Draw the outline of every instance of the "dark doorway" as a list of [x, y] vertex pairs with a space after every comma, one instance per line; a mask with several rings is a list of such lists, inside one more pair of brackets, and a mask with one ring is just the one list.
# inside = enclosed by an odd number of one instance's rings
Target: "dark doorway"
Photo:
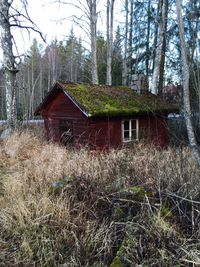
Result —
[[65, 145], [67, 145], [73, 143], [73, 122], [69, 120], [60, 120], [59, 130], [60, 132], [60, 142]]

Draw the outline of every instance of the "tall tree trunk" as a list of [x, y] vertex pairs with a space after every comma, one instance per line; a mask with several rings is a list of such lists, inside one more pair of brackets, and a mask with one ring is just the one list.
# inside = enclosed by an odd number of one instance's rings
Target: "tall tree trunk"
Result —
[[128, 39], [128, 15], [129, 13], [128, 0], [125, 0], [125, 11], [126, 13], [125, 18], [126, 16], [125, 23], [125, 30], [124, 47], [124, 51], [123, 64], [122, 79], [122, 83], [123, 85], [127, 85], [128, 70], [127, 65], [127, 55]]
[[194, 156], [195, 157], [198, 164], [200, 167], [200, 151], [195, 137], [194, 130], [192, 123], [191, 108], [190, 102], [189, 85], [189, 76], [190, 78], [189, 71], [189, 65], [187, 51], [185, 40], [185, 36], [183, 22], [181, 6], [181, 0], [176, 0], [177, 18], [180, 40], [181, 48], [182, 68], [183, 86], [183, 90], [184, 110], [184, 115], [186, 123], [187, 130], [189, 142]]
[[96, 37], [96, 33], [97, 15], [96, 4], [96, 0], [87, 0], [87, 4], [89, 8], [90, 16], [90, 32], [91, 50], [91, 57], [92, 67], [91, 71], [92, 77], [92, 83], [94, 84], [98, 84], [99, 82], [98, 77], [97, 60], [97, 50]]
[[71, 48], [70, 63], [70, 79], [73, 83], [74, 81], [74, 41], [72, 38]]
[[168, 0], [166, 0], [163, 2], [162, 17], [162, 42], [161, 49], [160, 62], [159, 73], [158, 90], [158, 94], [162, 95], [162, 91], [164, 82], [164, 72], [165, 68], [166, 48], [166, 35], [167, 31], [168, 17]]
[[52, 50], [51, 57], [52, 73], [52, 79], [54, 83], [57, 79], [57, 51], [55, 47], [53, 47]]
[[6, 104], [7, 122], [8, 128], [13, 129], [16, 125], [17, 120], [16, 101], [16, 91], [17, 85], [16, 74], [18, 71], [16, 67], [15, 60], [13, 53], [12, 40], [12, 36], [10, 28], [9, 15], [9, 10], [11, 5], [9, 1], [7, 0], [0, 0], [0, 19], [1, 41], [1, 45], [3, 52], [3, 58], [4, 76], [5, 80], [6, 100]]
[[30, 118], [30, 103], [31, 87], [31, 83], [32, 85], [31, 78], [32, 68], [30, 64], [30, 68], [28, 68], [27, 80], [28, 80], [27, 86], [28, 86], [26, 95], [25, 100], [25, 102], [24, 102], [27, 108], [27, 111], [26, 116], [28, 121]]
[[146, 49], [146, 58], [145, 62], [146, 74], [148, 80], [149, 70], [149, 65], [150, 51], [149, 47], [150, 31], [151, 15], [151, 11], [150, 9], [151, 5], [149, 4], [151, 4], [150, 0], [148, 2], [147, 17], [147, 34]]
[[157, 5], [157, 12], [155, 22], [154, 36], [153, 51], [153, 63], [152, 70], [154, 70], [156, 56], [156, 52], [158, 39], [158, 30], [159, 26], [160, 14], [161, 5], [161, 1], [159, 0], [158, 4]]
[[39, 86], [40, 90], [39, 88], [40, 94], [39, 103], [41, 103], [44, 97], [44, 93], [42, 92], [44, 92], [43, 83], [43, 71], [42, 64], [42, 60], [41, 58], [39, 63], [40, 65], [40, 75], [41, 73], [40, 77]]
[[[164, 75], [164, 69], [161, 73], [161, 64], [162, 56], [165, 57], [165, 49], [166, 43], [165, 45], [166, 40], [166, 36], [167, 18], [168, 0], [161, 0], [159, 4], [160, 4], [161, 7], [160, 22], [158, 26], [158, 38], [156, 50], [155, 55], [155, 59], [153, 72], [152, 83], [151, 91], [156, 94], [159, 93], [158, 87], [159, 85], [159, 81], [161, 78], [161, 83], [163, 83], [163, 77], [161, 77], [161, 74]], [[162, 64], [164, 68], [163, 62], [164, 64], [164, 58]]]
[[112, 59], [113, 41], [113, 19], [114, 5], [114, 1], [116, 0], [107, 0], [107, 67], [106, 80], [106, 84], [108, 85], [112, 85]]
[[194, 64], [195, 52], [196, 47], [198, 47], [197, 41], [198, 42], [199, 24], [200, 23], [199, 16], [199, 1], [190, 0], [189, 3], [189, 11], [187, 11], [189, 17], [187, 21], [188, 21], [188, 26], [190, 34], [189, 35], [190, 54], [191, 55], [187, 55], [190, 57], [190, 64]]
[[128, 85], [131, 85], [132, 75], [133, 74], [132, 71], [132, 56], [133, 52], [132, 54], [133, 46], [132, 48], [133, 40], [133, 8], [134, 0], [130, 0], [130, 18], [129, 29], [129, 33], [128, 50], [128, 63], [127, 61], [128, 68], [127, 73], [128, 71]]

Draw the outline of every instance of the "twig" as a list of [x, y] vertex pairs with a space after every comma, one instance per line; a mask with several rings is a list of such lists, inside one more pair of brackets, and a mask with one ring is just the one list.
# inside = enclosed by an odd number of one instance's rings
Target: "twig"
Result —
[[198, 201], [197, 201], [183, 197], [180, 196], [170, 192], [166, 193], [170, 196], [172, 196], [180, 199], [184, 201], [190, 202], [191, 203], [200, 205], [200, 202]]
[[10, 27], [16, 27], [29, 30], [33, 30], [34, 32], [38, 33], [44, 42], [46, 43], [46, 41], [41, 31], [38, 30], [33, 27], [35, 26], [24, 26], [17, 24], [10, 24]]

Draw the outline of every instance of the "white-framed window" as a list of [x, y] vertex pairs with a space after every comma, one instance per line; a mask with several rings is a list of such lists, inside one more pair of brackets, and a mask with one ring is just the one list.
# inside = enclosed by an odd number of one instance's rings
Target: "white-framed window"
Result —
[[122, 138], [123, 142], [137, 141], [139, 138], [139, 123], [138, 119], [128, 119], [130, 120], [126, 119], [128, 120], [122, 120]]

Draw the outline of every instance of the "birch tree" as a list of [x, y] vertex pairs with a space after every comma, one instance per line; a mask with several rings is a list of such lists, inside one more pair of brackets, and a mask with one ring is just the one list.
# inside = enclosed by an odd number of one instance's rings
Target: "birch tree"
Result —
[[129, 13], [129, 9], [128, 0], [125, 0], [125, 28], [124, 45], [124, 49], [123, 66], [122, 79], [122, 83], [123, 85], [127, 85], [128, 72], [128, 68], [127, 64], [128, 64], [127, 60], [128, 52], [128, 23]]
[[177, 18], [180, 40], [181, 49], [182, 67], [183, 88], [184, 111], [184, 114], [187, 130], [189, 142], [193, 153], [199, 166], [200, 166], [200, 151], [198, 146], [197, 143], [192, 122], [192, 115], [190, 102], [189, 83], [189, 78], [190, 78], [188, 54], [186, 46], [185, 37], [184, 27], [183, 22], [181, 6], [181, 0], [176, 0]]
[[162, 34], [161, 51], [160, 60], [159, 73], [158, 90], [158, 94], [162, 94], [162, 90], [164, 82], [165, 65], [165, 61], [166, 55], [165, 57], [166, 51], [166, 38], [167, 34], [168, 16], [168, 12], [169, 0], [165, 0], [163, 3], [162, 16]]
[[107, 66], [106, 83], [108, 85], [112, 85], [112, 68], [111, 70], [112, 63], [112, 59], [113, 41], [113, 20], [114, 4], [115, 0], [107, 0]]
[[147, 35], [146, 50], [146, 55], [145, 64], [146, 74], [147, 78], [149, 74], [149, 67], [150, 53], [150, 49], [149, 45], [150, 39], [150, 30], [151, 16], [151, 12], [150, 7], [151, 9], [151, 4], [150, 0], [148, 0], [147, 16]]
[[134, 4], [134, 0], [130, 0], [130, 15], [129, 30], [128, 51], [128, 64], [127, 62], [128, 68], [128, 82], [129, 86], [131, 84], [132, 76], [133, 72], [132, 74], [132, 61], [133, 49], [132, 45], [133, 47], [133, 14]]
[[159, 80], [162, 87], [163, 81], [164, 70], [164, 66], [165, 60], [164, 62], [165, 57], [166, 41], [166, 32], [167, 24], [168, 4], [168, 0], [160, 0], [159, 3], [160, 7], [158, 6], [158, 10], [161, 9], [160, 13], [160, 21], [158, 25], [158, 29], [157, 42], [156, 40], [157, 46], [155, 52], [155, 59], [153, 73], [152, 80], [152, 84], [151, 91], [156, 94], [161, 92], [161, 88], [159, 88]]
[[97, 21], [98, 17], [97, 6], [97, 0], [74, 0], [76, 1], [70, 0], [67, 1], [63, 0], [56, 0], [56, 2], [60, 4], [64, 4], [73, 6], [78, 9], [82, 13], [81, 16], [73, 15], [73, 20], [86, 34], [89, 38], [90, 39], [91, 55], [91, 69], [92, 83], [94, 84], [98, 84], [99, 82], [98, 76], [97, 59]]
[[92, 67], [91, 65], [92, 83], [94, 84], [98, 84], [99, 82], [98, 78], [97, 59], [97, 46], [96, 42], [97, 32], [97, 5], [96, 0], [86, 0], [89, 10], [89, 15], [90, 29], [90, 33], [91, 51], [91, 57]]
[[18, 71], [16, 64], [15, 59], [13, 52], [12, 36], [11, 32], [10, 19], [9, 14], [12, 1], [4, 0], [0, 0], [0, 18], [1, 40], [1, 45], [3, 52], [3, 64], [4, 76], [6, 96], [6, 106], [7, 120], [7, 124], [9, 129], [13, 129], [15, 127], [17, 119], [16, 104], [16, 90], [17, 84], [16, 75]]
[[27, 31], [32, 30], [40, 34], [40, 35], [44, 41], [42, 34], [38, 29], [36, 25], [33, 22], [29, 16], [27, 10], [27, 0], [22, 0], [18, 2], [18, 5], [22, 4], [20, 8], [18, 8], [13, 6], [13, 0], [0, 0], [0, 20], [1, 42], [1, 46], [3, 53], [3, 63], [4, 79], [4, 83], [6, 103], [7, 128], [4, 133], [1, 137], [5, 137], [8, 133], [12, 132], [15, 127], [17, 123], [17, 116], [16, 95], [18, 66], [16, 62], [16, 58], [20, 55], [15, 56], [13, 50], [13, 44], [14, 42], [11, 29], [16, 28], [26, 29]]

